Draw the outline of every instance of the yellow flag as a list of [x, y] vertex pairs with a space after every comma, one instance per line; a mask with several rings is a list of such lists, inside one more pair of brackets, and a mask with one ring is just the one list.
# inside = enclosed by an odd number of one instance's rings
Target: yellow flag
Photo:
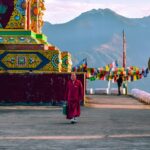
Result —
[[106, 65], [106, 71], [110, 71], [108, 70], [110, 69], [108, 65]]
[[134, 81], [138, 80], [137, 79], [137, 76], [135, 74], [134, 76]]

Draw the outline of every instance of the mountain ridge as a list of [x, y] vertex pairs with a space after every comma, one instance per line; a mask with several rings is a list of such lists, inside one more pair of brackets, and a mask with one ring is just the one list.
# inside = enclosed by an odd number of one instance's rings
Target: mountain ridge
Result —
[[130, 20], [134, 20], [141, 19], [142, 20], [143, 19], [147, 19], [148, 18], [149, 20], [150, 16], [150, 15], [146, 16], [139, 18], [141, 17], [137, 18], [134, 18], [126, 17], [117, 13], [114, 11], [108, 8], [103, 9], [99, 8], [100, 9], [92, 9], [88, 11], [84, 12], [83, 12], [78, 16], [74, 18], [69, 21], [63, 23], [59, 23], [55, 24], [56, 23], [53, 24], [47, 21], [44, 22], [49, 23], [52, 25], [60, 25], [67, 24], [85, 15], [97, 14], [106, 15], [104, 14], [109, 15], [107, 14], [113, 15], [117, 15], [115, 16]]
[[58, 47], [62, 51], [69, 51], [72, 55], [73, 65], [77, 64], [81, 60], [86, 57], [88, 60], [88, 67], [100, 67], [110, 63], [115, 60], [119, 60], [118, 61], [121, 67], [122, 63], [122, 31], [124, 30], [126, 35], [127, 47], [127, 66], [137, 66], [141, 68], [147, 67], [147, 63], [150, 56], [150, 41], [149, 43], [150, 35], [150, 16], [145, 17], [141, 18], [129, 18], [119, 15], [113, 11], [108, 9], [104, 9], [94, 10], [83, 13], [69, 22], [62, 24], [58, 24], [54, 25], [47, 22], [46, 21], [43, 28], [43, 32], [48, 38], [48, 42]]
[[[82, 51], [87, 51], [87, 47], [92, 50], [94, 44], [94, 47], [97, 47], [110, 41], [111, 42], [116, 35], [120, 38], [120, 43], [121, 41], [122, 35], [122, 30], [125, 30], [127, 38], [127, 45], [129, 44], [130, 46], [130, 42], [128, 42], [128, 38], [130, 40], [132, 36], [134, 36], [132, 40], [131, 41], [135, 40], [135, 42], [137, 38], [136, 34], [143, 35], [139, 33], [137, 33], [144, 29], [145, 30], [149, 28], [150, 26], [150, 16], [141, 18], [140, 19], [136, 18], [133, 19], [124, 17], [120, 15], [109, 9], [99, 9], [97, 10], [93, 9], [93, 10], [86, 12], [83, 13], [74, 19], [66, 23], [62, 24], [58, 24], [54, 25], [47, 22], [45, 22], [45, 24], [43, 28], [43, 31], [48, 37], [49, 42], [55, 45], [61, 49], [64, 50], [68, 50], [72, 53], [74, 53], [75, 49]], [[83, 42], [84, 42], [88, 45], [87, 46], [83, 46]], [[127, 34], [132, 33], [132, 35], [127, 36], [129, 35]], [[75, 46], [79, 44], [79, 47]], [[76, 43], [74, 44], [69, 44], [71, 43]], [[104, 16], [101, 14], [105, 14]]]

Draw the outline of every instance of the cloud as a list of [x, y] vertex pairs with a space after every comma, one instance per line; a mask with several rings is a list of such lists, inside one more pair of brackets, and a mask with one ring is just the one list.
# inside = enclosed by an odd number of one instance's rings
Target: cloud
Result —
[[[119, 34], [114, 34], [111, 40], [107, 42], [102, 44], [99, 46], [95, 48], [84, 51], [79, 51], [79, 52], [72, 55], [72, 60], [74, 65], [78, 64], [83, 58], [87, 58], [88, 62], [88, 66], [91, 67], [102, 67], [106, 65], [107, 64], [109, 64], [116, 60], [118, 61], [119, 66], [122, 66], [123, 51], [122, 40], [122, 36]], [[127, 64], [132, 64], [130, 59], [127, 56]], [[92, 52], [92, 56], [91, 54]], [[128, 50], [128, 47], [127, 48]]]
[[44, 18], [44, 20], [48, 21], [52, 23], [63, 23], [71, 20], [76, 17], [80, 15], [80, 13], [84, 11], [81, 6], [81, 4], [77, 2], [73, 2], [69, 1], [65, 2], [63, 0], [63, 2], [58, 0], [54, 1], [53, 0], [49, 1], [47, 1], [49, 0], [45, 1], [46, 6], [46, 10]]
[[117, 52], [118, 50], [116, 49], [120, 49], [122, 44], [122, 37], [117, 34], [114, 34], [111, 40], [111, 41], [108, 42], [101, 45], [99, 46], [101, 47], [95, 48], [95, 52], [96, 51], [101, 53], [102, 52]]
[[90, 10], [94, 8], [96, 9], [109, 7], [114, 11], [119, 8], [122, 8], [123, 6], [119, 4], [113, 4], [115, 5], [110, 4], [106, 5], [106, 4], [95, 1], [93, 2], [94, 1], [85, 0], [81, 2], [81, 0], [75, 0], [77, 1], [69, 0], [62, 0], [64, 1], [56, 0], [45, 0], [46, 8], [47, 8], [45, 13], [44, 20], [50, 21], [52, 23], [63, 23], [71, 20], [78, 16], [82, 13]]
[[92, 50], [94, 50], [94, 54], [95, 52], [98, 58], [98, 55], [101, 59], [102, 64], [108, 64], [114, 61], [115, 60], [116, 60], [120, 63], [118, 64], [122, 64], [122, 37], [120, 35], [116, 34], [114, 34], [111, 40], [111, 41], [108, 42], [103, 44], [98, 47]]
[[[111, 41], [108, 42], [103, 44], [98, 47], [93, 49], [93, 50], [97, 57], [100, 57], [101, 61], [101, 63], [105, 65], [106, 64], [108, 64], [114, 61], [115, 60], [117, 60], [120, 66], [122, 65], [123, 53], [123, 49], [122, 36], [121, 36], [118, 34], [114, 34], [111, 40]], [[128, 57], [127, 58], [127, 64], [132, 64], [132, 60]], [[127, 52], [128, 50], [128, 42], [127, 44]]]
[[[135, 4], [135, 0], [131, 1], [126, 0], [128, 1], [114, 0], [113, 2], [111, 1], [106, 1], [102, 0], [100, 3], [99, 0], [45, 0], [46, 7], [47, 9], [45, 12], [44, 20], [48, 21], [52, 23], [63, 23], [71, 20], [78, 16], [83, 12], [85, 12], [94, 8], [96, 9], [103, 8], [101, 9], [108, 8], [109, 8], [115, 11], [121, 15], [128, 17], [133, 18], [141, 17], [150, 15], [150, 1], [144, 0], [141, 2], [136, 1], [136, 3]], [[146, 3], [143, 2], [145, 1]]]

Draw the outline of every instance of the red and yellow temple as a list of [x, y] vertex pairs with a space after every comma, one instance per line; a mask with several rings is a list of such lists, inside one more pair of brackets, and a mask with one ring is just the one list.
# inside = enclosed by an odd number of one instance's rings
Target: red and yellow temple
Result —
[[[65, 89], [67, 82], [70, 78], [70, 74], [72, 67], [71, 55], [68, 51], [63, 52], [53, 45], [52, 45], [47, 42], [47, 38], [41, 31], [43, 24], [43, 12], [45, 9], [44, 0], [0, 0], [0, 92], [0, 103], [18, 103], [22, 102], [26, 103], [31, 102], [37, 103], [46, 102], [51, 102], [64, 100]], [[78, 78], [82, 81], [84, 86], [85, 80], [84, 74], [78, 74]]]
[[55, 72], [71, 72], [72, 64], [71, 59], [71, 55], [67, 52], [62, 52], [56, 47], [52, 45], [47, 42], [47, 38], [41, 31], [43, 24], [43, 11], [45, 10], [44, 1], [42, 0], [0, 0], [0, 71], [17, 72], [25, 72], [29, 71], [38, 72], [44, 71]]

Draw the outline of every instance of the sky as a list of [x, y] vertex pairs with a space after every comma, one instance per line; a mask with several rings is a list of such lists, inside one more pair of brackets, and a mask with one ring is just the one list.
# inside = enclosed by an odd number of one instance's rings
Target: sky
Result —
[[48, 21], [53, 24], [55, 24], [64, 23], [69, 21], [80, 15], [82, 13], [93, 9], [97, 9], [101, 8], [102, 9], [107, 8], [111, 9], [117, 13], [123, 16], [131, 18], [141, 18], [145, 16], [149, 16], [150, 14], [150, 0], [44, 0], [45, 2], [46, 10], [44, 14], [44, 21]]

